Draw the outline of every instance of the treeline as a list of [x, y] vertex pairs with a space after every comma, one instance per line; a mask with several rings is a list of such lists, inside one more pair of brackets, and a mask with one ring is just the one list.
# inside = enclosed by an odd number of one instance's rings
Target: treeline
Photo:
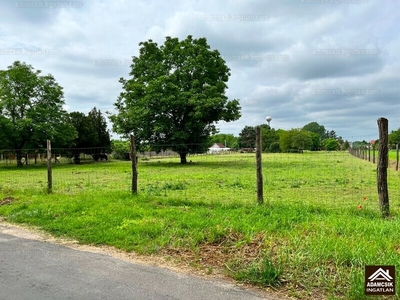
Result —
[[86, 148], [85, 154], [98, 154], [88, 148], [105, 149], [101, 152], [107, 152], [111, 145], [110, 134], [107, 128], [106, 119], [99, 110], [95, 107], [87, 114], [80, 112], [67, 113], [64, 109], [65, 102], [62, 87], [57, 83], [52, 75], [43, 75], [40, 70], [34, 70], [32, 66], [16, 61], [6, 70], [0, 70], [0, 149], [14, 149], [17, 160], [20, 164], [25, 149], [46, 148], [46, 140], [51, 140], [53, 148], [64, 148], [67, 155], [79, 157], [80, 151], [72, 150], [78, 148]]
[[[368, 141], [364, 140], [360, 141], [351, 141], [345, 140], [340, 136], [338, 136], [334, 130], [326, 130], [325, 126], [321, 125], [316, 122], [311, 122], [300, 128], [296, 128], [288, 130], [279, 129], [275, 129], [266, 124], [259, 125], [262, 129], [262, 140], [263, 152], [269, 152], [273, 153], [284, 152], [300, 152], [304, 150], [318, 151], [323, 150], [331, 151], [344, 150], [348, 150], [349, 148], [364, 149], [372, 146], [371, 141], [377, 147], [379, 140]], [[240, 151], [240, 149], [251, 149], [255, 148], [256, 139], [255, 134], [256, 127], [250, 126], [245, 126], [241, 131], [237, 137], [232, 134], [225, 134], [221, 133], [211, 136], [209, 144], [220, 143], [231, 149]], [[400, 128], [392, 131], [389, 135], [389, 148], [393, 150], [400, 141]]]
[[[333, 151], [338, 150], [347, 150], [350, 146], [350, 142], [337, 135], [334, 130], [326, 130], [324, 126], [319, 124], [316, 122], [312, 122], [305, 125], [301, 128], [297, 128], [288, 130], [279, 129], [275, 130], [275, 129], [266, 124], [259, 125], [262, 129], [262, 151], [275, 153], [280, 152], [300, 152], [304, 150], [318, 151], [323, 150]], [[236, 150], [245, 149], [251, 149], [255, 148], [256, 139], [255, 138], [255, 131], [256, 127], [250, 126], [245, 126], [236, 138], [233, 134], [218, 134], [211, 136], [210, 144], [217, 143], [224, 143], [228, 147]]]

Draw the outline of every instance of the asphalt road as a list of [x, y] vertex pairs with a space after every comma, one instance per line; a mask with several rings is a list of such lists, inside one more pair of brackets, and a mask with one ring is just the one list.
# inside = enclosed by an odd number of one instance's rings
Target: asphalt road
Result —
[[185, 299], [195, 300], [200, 299], [209, 300], [220, 299], [235, 300], [276, 299], [262, 297], [254, 292], [242, 289], [230, 283], [204, 279], [173, 272], [167, 269], [133, 263], [103, 254], [77, 250], [60, 245], [31, 239], [22, 238], [8, 234], [0, 233], [0, 300], [14, 300], [27, 299], [32, 300], [61, 299], [111, 299], [115, 300], [124, 299], [156, 300]]

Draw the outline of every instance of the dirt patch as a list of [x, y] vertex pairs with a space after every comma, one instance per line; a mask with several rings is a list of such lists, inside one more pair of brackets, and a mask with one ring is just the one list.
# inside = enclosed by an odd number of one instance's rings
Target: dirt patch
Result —
[[194, 251], [187, 249], [182, 249], [166, 248], [160, 251], [163, 256], [170, 256], [187, 265], [193, 265], [202, 269], [206, 269], [206, 273], [219, 274], [224, 274], [228, 263], [232, 261], [240, 261], [241, 264], [246, 265], [250, 264], [262, 255], [264, 236], [261, 232], [256, 236], [247, 244], [240, 244], [243, 240], [243, 236], [237, 233], [231, 232], [220, 240], [213, 243], [206, 243], [198, 247], [198, 250]]
[[0, 206], [4, 205], [8, 205], [15, 201], [16, 199], [17, 198], [10, 197], [6, 197], [1, 200], [0, 201]]

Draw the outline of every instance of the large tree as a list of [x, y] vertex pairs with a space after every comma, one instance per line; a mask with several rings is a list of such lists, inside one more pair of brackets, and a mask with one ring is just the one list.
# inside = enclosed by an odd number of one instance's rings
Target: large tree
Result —
[[45, 147], [47, 138], [51, 140], [53, 147], [60, 147], [65, 146], [76, 137], [76, 132], [67, 120], [69, 116], [63, 108], [64, 102], [62, 87], [60, 87], [52, 75], [41, 75], [41, 70], [34, 70], [32, 66], [16, 61], [6, 70], [0, 70], [0, 110], [2, 117], [0, 121], [0, 126], [6, 129], [7, 135], [7, 142], [9, 146], [16, 150], [16, 157], [19, 165], [22, 157], [22, 150], [29, 148]]
[[118, 113], [110, 116], [114, 131], [125, 136], [133, 132], [139, 148], [149, 144], [153, 150], [158, 151], [169, 148], [179, 153], [182, 163], [186, 163], [186, 157], [189, 152], [206, 150], [209, 136], [216, 132], [215, 122], [220, 121], [227, 122], [237, 120], [240, 116], [240, 107], [238, 99], [229, 101], [225, 94], [230, 74], [230, 70], [217, 50], [211, 50], [205, 38], [194, 39], [190, 35], [184, 40], [168, 37], [161, 46], [151, 40], [140, 43], [139, 56], [133, 58], [130, 75], [130, 79], [119, 79], [124, 88], [114, 105]]

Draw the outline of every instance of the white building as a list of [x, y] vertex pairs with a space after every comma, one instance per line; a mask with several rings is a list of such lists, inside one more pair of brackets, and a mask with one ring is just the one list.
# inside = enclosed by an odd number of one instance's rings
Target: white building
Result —
[[212, 153], [219, 153], [225, 151], [229, 151], [232, 149], [230, 148], [225, 147], [222, 143], [214, 143], [209, 149], [208, 147], [209, 151], [207, 152]]

